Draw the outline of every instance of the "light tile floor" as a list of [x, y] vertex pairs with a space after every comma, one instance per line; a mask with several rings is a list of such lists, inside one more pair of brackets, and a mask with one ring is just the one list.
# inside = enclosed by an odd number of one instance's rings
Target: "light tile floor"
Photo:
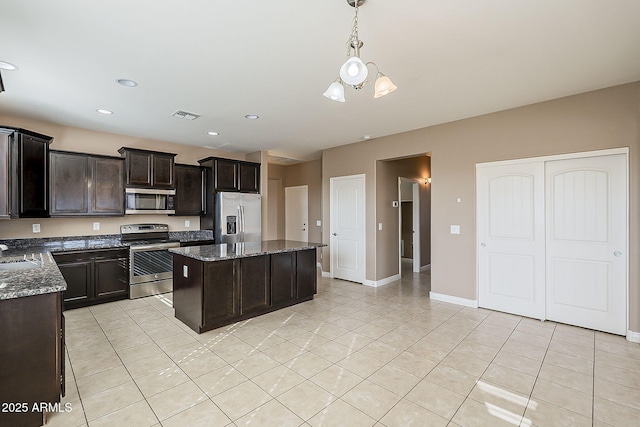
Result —
[[471, 309], [429, 299], [430, 275], [409, 273], [399, 281], [377, 289], [338, 280], [320, 279], [315, 300], [199, 335], [174, 318], [170, 294], [66, 311], [66, 402], [71, 403], [71, 412], [49, 414], [48, 426], [167, 426], [484, 426], [629, 426], [640, 425], [640, 346], [613, 335], [481, 309]]

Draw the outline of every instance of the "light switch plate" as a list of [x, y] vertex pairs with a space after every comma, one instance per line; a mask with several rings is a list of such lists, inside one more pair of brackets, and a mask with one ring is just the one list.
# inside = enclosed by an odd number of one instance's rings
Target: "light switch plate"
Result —
[[450, 234], [460, 234], [460, 226], [458, 225], [451, 225], [450, 228]]
[[383, 227], [382, 223], [379, 223], [378, 226], [378, 230], [382, 231], [381, 230], [383, 229]]
[[316, 226], [320, 227], [321, 225], [321, 220], [317, 220], [316, 222]]

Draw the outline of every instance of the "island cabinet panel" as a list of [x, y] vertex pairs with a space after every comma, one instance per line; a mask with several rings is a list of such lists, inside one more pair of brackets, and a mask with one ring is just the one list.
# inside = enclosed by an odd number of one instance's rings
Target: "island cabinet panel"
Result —
[[239, 260], [241, 275], [241, 314], [245, 314], [258, 311], [264, 312], [270, 305], [270, 256], [258, 256], [254, 257], [243, 258]]
[[206, 263], [204, 266], [204, 283], [208, 284], [204, 288], [204, 316], [205, 324], [213, 324], [239, 315], [238, 292], [237, 279], [238, 275], [236, 262], [231, 260], [215, 263]]
[[296, 297], [295, 291], [296, 273], [295, 265], [296, 265], [296, 252], [288, 252], [290, 253], [273, 254], [271, 257], [271, 294], [273, 306], [288, 302]]
[[176, 317], [196, 332], [200, 333], [306, 301], [311, 300], [316, 290], [317, 279], [315, 267], [317, 251], [313, 248], [295, 251], [277, 252], [253, 256], [219, 259], [208, 261], [174, 252], [173, 257], [173, 298]]
[[297, 298], [302, 299], [312, 297], [317, 291], [316, 260], [316, 249], [309, 249], [307, 250], [299, 251], [296, 253], [297, 257], [296, 270], [296, 284]]

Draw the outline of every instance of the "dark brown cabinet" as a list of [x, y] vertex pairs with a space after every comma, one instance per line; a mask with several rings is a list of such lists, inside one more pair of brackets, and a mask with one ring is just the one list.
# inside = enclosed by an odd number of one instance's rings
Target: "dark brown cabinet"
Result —
[[65, 309], [81, 307], [114, 300], [127, 298], [129, 294], [128, 271], [128, 249], [122, 248], [120, 249], [108, 249], [54, 253], [54, 258], [67, 284], [67, 290], [63, 292], [64, 305]]
[[202, 167], [210, 168], [212, 176], [211, 183], [211, 188], [207, 188], [207, 194], [219, 191], [231, 191], [240, 192], [259, 193], [260, 189], [260, 164], [256, 163], [220, 158], [210, 157], [199, 161]]
[[119, 151], [121, 155], [125, 158], [126, 184], [127, 187], [144, 188], [171, 189], [175, 188], [175, 184], [174, 163], [176, 154], [122, 147]]
[[203, 175], [204, 169], [198, 166], [175, 164], [175, 178], [176, 192], [174, 201], [175, 211], [175, 215], [199, 215], [203, 213], [204, 185]]
[[53, 138], [22, 129], [2, 127], [0, 132], [3, 136], [0, 149], [2, 166], [0, 170], [4, 170], [0, 177], [0, 185], [2, 189], [2, 210], [0, 216], [15, 218], [40, 218], [49, 216], [49, 146]]
[[124, 160], [120, 158], [87, 155], [87, 154], [56, 151], [51, 151], [50, 155], [51, 211], [51, 216], [120, 216], [124, 215], [124, 191], [123, 180]]
[[173, 298], [176, 317], [196, 332], [201, 333], [212, 329], [313, 299], [317, 287], [316, 264], [316, 249], [304, 249], [295, 251], [207, 262], [179, 254], [173, 253], [173, 264], [174, 278], [174, 287]]
[[64, 394], [64, 320], [60, 292], [10, 299], [0, 300], [0, 344], [0, 359], [4, 365], [0, 372], [0, 401], [4, 405], [14, 405], [1, 408], [0, 414], [0, 426], [25, 427], [34, 427], [43, 425], [43, 412], [37, 409], [44, 403], [54, 404], [60, 402], [60, 396]]

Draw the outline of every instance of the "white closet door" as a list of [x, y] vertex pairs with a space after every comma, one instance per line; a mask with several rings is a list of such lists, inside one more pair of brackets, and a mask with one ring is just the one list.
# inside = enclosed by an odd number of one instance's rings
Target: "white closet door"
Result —
[[491, 166], [477, 165], [477, 199], [479, 306], [535, 318], [543, 319], [545, 314], [544, 301], [544, 264], [545, 260], [544, 225], [544, 162], [534, 162]]
[[331, 203], [330, 207], [331, 221], [331, 269], [333, 277], [360, 283], [364, 283], [365, 277], [365, 182], [364, 175], [354, 175], [356, 176], [336, 177], [330, 178]]
[[618, 334], [626, 335], [627, 302], [627, 164], [625, 154], [564, 160], [546, 162], [547, 233], [547, 262], [546, 311], [547, 319]]

